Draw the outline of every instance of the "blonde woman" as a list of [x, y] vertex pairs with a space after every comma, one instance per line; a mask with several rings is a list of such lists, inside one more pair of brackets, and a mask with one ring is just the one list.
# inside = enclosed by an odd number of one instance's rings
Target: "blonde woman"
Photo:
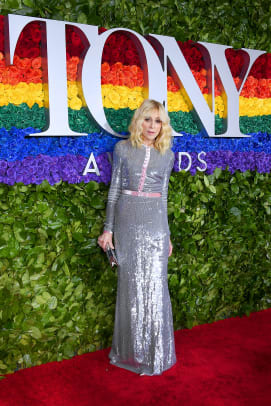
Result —
[[[116, 255], [119, 263], [118, 272], [118, 282], [114, 331], [112, 346], [109, 356], [112, 364], [142, 375], [159, 375], [175, 364], [176, 360], [171, 305], [168, 288], [167, 273], [168, 257], [172, 252], [167, 214], [167, 197], [169, 177], [174, 163], [174, 154], [171, 150], [171, 129], [168, 116], [162, 104], [153, 100], [145, 100], [135, 113], [129, 126], [130, 135], [129, 139], [117, 143], [114, 150], [111, 184], [109, 191], [104, 232], [98, 239], [99, 245], [105, 250], [107, 244], [116, 250]], [[112, 239], [114, 233], [114, 246]]]

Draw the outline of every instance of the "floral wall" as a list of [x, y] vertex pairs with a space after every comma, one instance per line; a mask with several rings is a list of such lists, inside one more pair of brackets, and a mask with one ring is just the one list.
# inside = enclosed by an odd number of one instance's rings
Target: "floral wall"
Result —
[[[19, 39], [12, 67], [6, 65], [4, 50], [4, 16], [0, 21], [0, 122], [1, 128], [0, 181], [12, 185], [17, 182], [40, 184], [45, 179], [52, 185], [62, 180], [71, 183], [87, 182], [91, 180], [109, 183], [111, 166], [106, 152], [112, 152], [115, 144], [119, 139], [101, 131], [89, 118], [80, 96], [80, 84], [78, 74], [78, 68], [86, 50], [83, 40], [75, 29], [70, 25], [67, 29], [67, 63], [69, 123], [72, 130], [89, 133], [88, 137], [47, 137], [35, 138], [27, 137], [31, 132], [38, 133], [46, 126], [46, 113], [41, 54], [41, 29], [38, 22], [29, 24], [22, 33]], [[211, 174], [217, 166], [222, 169], [228, 168], [232, 173], [237, 170], [256, 170], [261, 173], [269, 172], [271, 167], [270, 150], [271, 108], [271, 54], [266, 53], [256, 60], [243, 87], [240, 97], [240, 129], [248, 138], [233, 139], [205, 137], [198, 127], [191, 112], [192, 105], [187, 102], [180, 88], [169, 75], [167, 88], [168, 108], [172, 126], [182, 136], [174, 138], [173, 149], [176, 153], [175, 170], [179, 171], [178, 152], [183, 151], [190, 152], [192, 159], [191, 173], [195, 174], [197, 165], [204, 169], [204, 165], [198, 161], [197, 156], [202, 151], [207, 153], [203, 155], [207, 166], [206, 174]], [[135, 46], [125, 35], [118, 33], [110, 36], [104, 48], [102, 64], [101, 89], [106, 116], [113, 129], [124, 135], [128, 134], [127, 129], [133, 113], [143, 100], [143, 73]], [[177, 42], [206, 100], [208, 94], [205, 65], [203, 56], [192, 41]], [[237, 86], [244, 62], [243, 52], [227, 49], [226, 55], [234, 80]], [[215, 94], [216, 134], [222, 133], [224, 112], [225, 108], [222, 95], [223, 90], [216, 81]], [[101, 177], [94, 174], [82, 175], [91, 151], [95, 155], [98, 166], [101, 170]], [[187, 168], [187, 163], [184, 159], [179, 168]]]

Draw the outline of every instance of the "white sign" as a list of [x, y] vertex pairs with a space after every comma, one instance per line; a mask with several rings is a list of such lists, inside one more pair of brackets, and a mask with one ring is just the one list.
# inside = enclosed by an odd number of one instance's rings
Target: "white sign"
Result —
[[[150, 34], [148, 38], [152, 45], [143, 36], [132, 30], [121, 28], [114, 28], [99, 35], [97, 26], [95, 26], [15, 15], [8, 15], [8, 21], [9, 25], [8, 52], [10, 56], [8, 63], [12, 64], [15, 49], [20, 34], [27, 24], [34, 21], [41, 21], [45, 26], [46, 37], [44, 41], [46, 45], [47, 62], [44, 67], [45, 73], [48, 77], [48, 97], [49, 113], [48, 128], [40, 133], [32, 134], [32, 136], [81, 136], [85, 134], [75, 132], [70, 129], [68, 121], [66, 58], [66, 49], [65, 26], [70, 25], [76, 26], [85, 36], [89, 42], [90, 46], [86, 53], [83, 63], [81, 81], [83, 96], [90, 115], [101, 128], [113, 135], [124, 137], [113, 130], [107, 122], [103, 107], [101, 88], [101, 65], [103, 49], [107, 39], [112, 33], [123, 32], [133, 40], [139, 54], [144, 74], [144, 92], [145, 98], [155, 99], [167, 106], [167, 82], [168, 68], [175, 81], [182, 85], [193, 106], [195, 115], [203, 131], [210, 137], [225, 137], [236, 138], [248, 136], [240, 133], [239, 122], [239, 96], [251, 67], [257, 58], [266, 52], [257, 50], [245, 49], [245, 62], [240, 79], [241, 86], [237, 90], [224, 53], [230, 46], [221, 45], [202, 42], [196, 43], [203, 54], [207, 68], [207, 84], [209, 92], [208, 102], [207, 104], [177, 42], [173, 37]], [[226, 104], [224, 121], [225, 133], [215, 135], [215, 114], [214, 101], [215, 95], [214, 78], [218, 74], [225, 91]], [[159, 51], [158, 57], [153, 46]], [[176, 137], [181, 135], [173, 131]]]

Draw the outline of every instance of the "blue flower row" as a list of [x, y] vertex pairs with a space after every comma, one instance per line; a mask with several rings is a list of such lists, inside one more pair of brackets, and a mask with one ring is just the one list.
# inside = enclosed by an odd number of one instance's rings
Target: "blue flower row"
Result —
[[[86, 136], [72, 137], [41, 137], [29, 136], [29, 134], [38, 133], [38, 130], [32, 128], [20, 129], [14, 127], [9, 130], [4, 129], [0, 129], [0, 159], [8, 161], [22, 160], [29, 156], [37, 156], [44, 153], [48, 156], [65, 156], [68, 154], [88, 157], [92, 151], [95, 156], [99, 155], [105, 152], [109, 152], [113, 150], [115, 144], [121, 139], [104, 132], [100, 133], [93, 133]], [[216, 151], [221, 150], [246, 152], [247, 151], [264, 152], [271, 155], [271, 135], [267, 133], [260, 133], [250, 133], [250, 137], [234, 139], [224, 138], [206, 138], [201, 133], [194, 135], [184, 133], [178, 137], [174, 137], [172, 148], [174, 152], [183, 151], [197, 152], [202, 151]]]

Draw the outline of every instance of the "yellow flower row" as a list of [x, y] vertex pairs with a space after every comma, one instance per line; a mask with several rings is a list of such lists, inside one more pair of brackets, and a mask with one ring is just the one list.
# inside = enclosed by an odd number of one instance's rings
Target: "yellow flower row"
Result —
[[123, 86], [114, 85], [108, 84], [110, 85], [102, 85], [102, 92], [103, 106], [106, 108], [120, 109], [127, 108], [134, 110], [139, 107], [144, 100], [144, 92], [143, 87], [138, 87], [130, 88]]
[[[129, 108], [133, 110], [140, 106], [140, 105], [144, 99], [143, 88], [141, 87], [136, 87], [132, 89], [124, 86], [102, 85], [102, 90], [103, 104], [105, 108], [112, 108], [116, 110], [124, 108]], [[262, 99], [254, 97], [252, 98], [246, 98], [240, 95], [239, 100], [239, 116], [258, 116], [271, 114], [271, 98], [266, 98]], [[189, 112], [192, 108], [192, 104], [185, 94], [184, 95], [181, 90], [177, 92], [167, 92], [168, 111], [171, 112], [178, 112], [176, 111]], [[225, 108], [222, 96], [215, 96], [215, 113], [221, 117], [223, 117]], [[207, 103], [208, 95], [204, 94], [204, 97]]]
[[[0, 106], [11, 104], [18, 105], [25, 103], [31, 108], [36, 102], [41, 108], [45, 105], [44, 94], [45, 85], [39, 84], [21, 82], [14, 86], [0, 83]], [[125, 86], [109, 85], [101, 85], [103, 104], [104, 108], [112, 108], [116, 110], [126, 108], [133, 110], [140, 106], [144, 98], [144, 91], [142, 87], [129, 88]], [[260, 99], [255, 97], [251, 98], [247, 98], [240, 96], [239, 101], [240, 116], [258, 116], [271, 114], [271, 98]], [[168, 108], [169, 112], [175, 112], [179, 111], [188, 112], [192, 109], [191, 103], [181, 91], [177, 92], [173, 92], [167, 91], [168, 103]], [[74, 110], [79, 110], [83, 105], [82, 98], [80, 95], [80, 87], [77, 82], [68, 81], [68, 106]], [[224, 114], [224, 104], [221, 96], [215, 97], [215, 113], [222, 117]], [[207, 102], [207, 95], [204, 96]]]
[[23, 103], [27, 103], [30, 108], [36, 103], [41, 107], [45, 106], [44, 105], [44, 89], [42, 84], [36, 84], [32, 83], [28, 84], [24, 82], [21, 82], [16, 85], [12, 85], [0, 83], [0, 106], [4, 106], [10, 104], [19, 105]]

